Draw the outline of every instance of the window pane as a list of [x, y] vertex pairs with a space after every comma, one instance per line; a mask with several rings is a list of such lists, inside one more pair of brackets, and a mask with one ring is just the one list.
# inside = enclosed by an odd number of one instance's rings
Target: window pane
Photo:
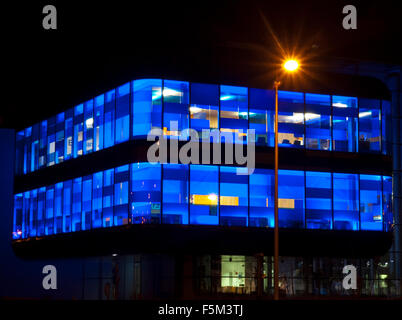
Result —
[[94, 99], [94, 151], [98, 151], [103, 149], [104, 133], [104, 95], [102, 94]]
[[93, 173], [93, 194], [92, 215], [92, 228], [97, 228], [102, 227], [102, 202], [103, 180], [103, 172]]
[[117, 88], [116, 111], [116, 143], [120, 143], [129, 140], [130, 122], [129, 110], [130, 106], [130, 83], [127, 83]]
[[60, 163], [64, 161], [64, 133], [65, 127], [64, 118], [65, 115], [64, 112], [59, 114], [56, 117], [56, 135], [55, 160], [56, 164]]
[[94, 139], [94, 125], [93, 104], [93, 100], [88, 100], [84, 105], [84, 154], [87, 154], [92, 152], [93, 151]]
[[55, 184], [55, 192], [54, 213], [54, 218], [55, 216], [54, 223], [54, 231], [57, 235], [58, 234], [63, 232], [63, 201], [62, 203], [63, 197], [63, 182], [62, 182]]
[[114, 169], [109, 169], [111, 170], [105, 170], [103, 173], [103, 227], [108, 227], [113, 226], [113, 205], [114, 183]]
[[104, 117], [104, 147], [106, 148], [110, 147], [114, 145], [115, 137], [115, 90], [111, 90], [105, 94]]
[[39, 149], [40, 129], [40, 123], [36, 124], [32, 127], [32, 135], [31, 140], [32, 138], [31, 157], [31, 171], [36, 171], [39, 167]]
[[55, 164], [55, 154], [56, 140], [55, 133], [56, 127], [55, 129], [56, 123], [56, 119], [57, 118], [53, 117], [48, 120], [47, 143], [47, 166], [51, 166]]
[[359, 102], [359, 152], [381, 152], [381, 138], [380, 134], [381, 130], [380, 109], [380, 100], [364, 99], [360, 99]]
[[190, 165], [190, 190], [191, 194], [190, 201], [190, 224], [213, 225], [219, 225], [219, 209], [218, 205], [219, 191], [219, 187], [218, 183], [219, 177], [219, 169], [217, 166], [195, 165]]
[[359, 189], [358, 175], [356, 174], [333, 173], [333, 195], [334, 217], [334, 229], [353, 230], [359, 230]]
[[24, 146], [25, 132], [23, 131], [21, 131], [16, 133], [16, 174], [21, 175], [19, 174], [23, 174], [24, 153]]
[[48, 235], [52, 235], [54, 232], [54, 186], [50, 186], [46, 188], [46, 215], [45, 230], [45, 234]]
[[255, 142], [257, 145], [274, 146], [275, 142], [274, 122], [275, 114], [275, 97], [274, 91], [270, 90], [254, 89], [249, 89], [250, 99], [249, 123], [250, 129], [255, 129]]
[[30, 200], [29, 219], [29, 236], [34, 238], [37, 234], [37, 224], [38, 204], [38, 194], [37, 190], [32, 190], [30, 193]]
[[23, 194], [18, 194], [14, 195], [14, 210], [13, 231], [13, 239], [20, 239], [22, 236], [22, 228], [23, 208]]
[[30, 192], [28, 191], [26, 192], [24, 192], [23, 203], [23, 207], [22, 226], [22, 238], [28, 238], [29, 236], [29, 217], [30, 197]]
[[129, 165], [125, 165], [115, 169], [114, 186], [115, 184], [114, 197], [114, 225], [117, 226], [121, 225], [128, 224], [128, 192], [129, 170]]
[[139, 163], [131, 164], [131, 190], [130, 194], [131, 208], [131, 220], [133, 224], [160, 223], [161, 215], [161, 164]]
[[30, 127], [25, 129], [24, 149], [24, 165], [23, 170], [24, 174], [31, 172], [31, 143], [32, 127]]
[[352, 152], [356, 152], [357, 130], [357, 98], [352, 97], [336, 96], [332, 96], [333, 116], [332, 122], [333, 130], [333, 143], [332, 147], [334, 151]]
[[391, 155], [392, 151], [392, 125], [391, 108], [390, 101], [382, 100], [382, 115], [381, 113], [382, 119], [382, 153], [384, 154]]
[[82, 183], [82, 230], [87, 230], [91, 229], [92, 204], [92, 175], [91, 175], [84, 177]]
[[279, 170], [278, 175], [278, 205], [279, 223], [279, 227], [292, 228], [304, 228], [304, 200], [305, 196], [304, 191], [304, 171]]
[[305, 121], [306, 123], [306, 146], [308, 149], [331, 150], [331, 127], [330, 129], [331, 121], [331, 104], [329, 95], [312, 94], [306, 93]]
[[72, 206], [72, 232], [79, 231], [81, 230], [81, 225], [82, 203], [82, 178], [77, 178], [73, 180], [73, 185]]
[[63, 199], [63, 231], [64, 233], [71, 232], [71, 220], [72, 200], [72, 181], [70, 180], [64, 182]]
[[381, 194], [382, 187], [381, 184], [381, 176], [373, 175], [360, 175], [360, 208], [361, 230], [378, 230], [382, 231], [383, 229], [382, 211]]
[[280, 147], [289, 147], [300, 148], [304, 146], [304, 94], [299, 92], [278, 91], [278, 142]]
[[172, 137], [179, 137], [182, 130], [189, 128], [189, 83], [187, 82], [165, 80], [164, 83], [163, 95], [164, 107], [164, 114], [163, 119], [164, 123], [163, 127], [164, 135]]
[[247, 170], [247, 168], [225, 167], [221, 166], [220, 169], [220, 224], [230, 226], [248, 226], [248, 175], [236, 175], [236, 169], [243, 170]]
[[165, 164], [163, 167], [163, 210], [162, 215], [163, 219], [163, 223], [170, 224], [188, 224], [188, 172], [189, 168], [188, 165], [172, 164]]
[[72, 157], [73, 139], [73, 109], [71, 109], [65, 112], [65, 140], [64, 159], [67, 160], [71, 158]]
[[317, 172], [312, 172], [306, 171], [306, 223], [308, 229], [332, 229], [332, 188], [331, 173]]
[[248, 89], [244, 87], [227, 86], [221, 85], [220, 100], [221, 107], [220, 112], [220, 130], [222, 134], [226, 133], [232, 135], [232, 141], [239, 143], [247, 142], [248, 116]]
[[161, 129], [162, 113], [162, 80], [158, 79], [144, 79], [133, 81], [133, 90], [134, 94], [133, 99], [133, 136], [137, 138], [146, 137], [149, 131], [153, 128], [157, 128]]
[[45, 210], [46, 206], [46, 187], [43, 187], [39, 189], [38, 194], [38, 207], [37, 228], [37, 236], [41, 236], [45, 235], [45, 220], [46, 214]]
[[274, 171], [267, 169], [256, 169], [250, 176], [250, 226], [257, 227], [274, 227], [274, 189], [275, 185], [274, 176]]
[[74, 158], [83, 155], [83, 122], [84, 118], [83, 109], [84, 107], [82, 103], [74, 108], [74, 135], [73, 150], [73, 154]]
[[191, 83], [191, 99], [190, 116], [191, 128], [197, 130], [199, 137], [203, 139], [202, 130], [205, 129], [218, 129], [219, 125], [219, 120], [218, 116], [219, 108], [219, 85], [213, 85], [207, 84]]
[[383, 176], [383, 207], [385, 227], [385, 231], [390, 231], [393, 224], [392, 201], [392, 177], [387, 176]]

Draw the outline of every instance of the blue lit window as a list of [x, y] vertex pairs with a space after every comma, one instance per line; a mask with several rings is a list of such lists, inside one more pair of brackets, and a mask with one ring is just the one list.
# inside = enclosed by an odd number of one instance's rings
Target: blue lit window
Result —
[[381, 152], [381, 127], [380, 102], [379, 100], [365, 99], [360, 99], [359, 102], [359, 152]]
[[117, 88], [116, 109], [116, 132], [115, 137], [116, 143], [120, 143], [128, 140], [130, 131], [130, 114], [129, 116], [130, 108], [130, 83], [127, 83]]
[[84, 116], [83, 109], [84, 111], [84, 106], [85, 105], [81, 104], [74, 108], [74, 129], [73, 150], [73, 157], [76, 158], [79, 156], [83, 155], [83, 132], [84, 126], [83, 122], [84, 120]]
[[103, 175], [103, 225], [104, 227], [108, 227], [113, 226], [113, 205], [114, 183], [114, 169], [104, 170]]
[[314, 172], [306, 171], [306, 225], [308, 229], [332, 229], [332, 185], [331, 173], [321, 172]]
[[265, 169], [256, 169], [250, 176], [250, 226], [257, 227], [274, 227], [274, 186], [275, 185], [274, 178], [274, 174], [273, 170]]
[[391, 108], [390, 101], [382, 100], [382, 153], [385, 154], [390, 155], [392, 152], [392, 125]]
[[220, 166], [220, 224], [230, 226], [248, 226], [248, 175], [241, 175], [236, 174], [236, 170], [247, 170], [247, 168], [226, 167]]
[[191, 95], [190, 118], [190, 126], [197, 131], [200, 138], [203, 138], [202, 131], [204, 129], [219, 129], [219, 120], [218, 116], [219, 108], [219, 85], [213, 85], [207, 84], [191, 83]]
[[162, 80], [158, 79], [142, 79], [133, 81], [133, 137], [140, 138], [146, 137], [149, 132], [152, 128], [157, 128], [161, 129], [162, 113]]
[[306, 138], [306, 146], [308, 149], [331, 150], [331, 101], [329, 95], [312, 94], [306, 93], [305, 97], [306, 101], [305, 114]]
[[43, 187], [38, 189], [38, 206], [37, 227], [37, 236], [41, 236], [45, 235], [45, 226], [46, 210], [45, 212], [46, 204], [46, 187]]
[[56, 137], [55, 156], [55, 160], [56, 164], [60, 163], [64, 161], [64, 129], [65, 131], [64, 124], [64, 112], [59, 114], [56, 117]]
[[87, 230], [91, 229], [92, 209], [92, 175], [90, 175], [83, 178], [82, 183], [82, 230]]
[[248, 118], [248, 89], [244, 87], [227, 86], [221, 85], [220, 100], [220, 130], [223, 136], [226, 133], [231, 134], [235, 133], [232, 137], [233, 142], [245, 143], [247, 140]]
[[129, 173], [129, 165], [125, 165], [115, 169], [114, 184], [115, 185], [114, 192], [114, 225], [116, 226], [128, 224], [128, 195]]
[[381, 176], [373, 175], [360, 175], [360, 208], [361, 230], [376, 230], [383, 231], [382, 206], [382, 195], [381, 197], [382, 185]]
[[16, 174], [23, 174], [24, 153], [24, 144], [25, 134], [24, 130], [16, 133]]
[[79, 231], [81, 230], [81, 225], [82, 203], [82, 178], [75, 178], [77, 179], [73, 179], [72, 198], [72, 232]]
[[93, 193], [92, 214], [92, 228], [97, 228], [102, 227], [102, 202], [103, 180], [103, 172], [93, 173]]
[[14, 210], [13, 231], [13, 239], [20, 239], [22, 236], [22, 228], [23, 208], [23, 194], [19, 193], [21, 194], [18, 194], [14, 195]]
[[47, 141], [47, 166], [52, 166], [56, 163], [55, 160], [56, 140], [56, 131], [55, 133], [56, 127], [56, 119], [57, 118], [53, 117], [48, 120]]
[[115, 90], [113, 89], [105, 94], [104, 115], [104, 147], [107, 148], [113, 146], [115, 142]]
[[30, 193], [30, 199], [29, 218], [29, 236], [31, 237], [36, 237], [37, 225], [38, 204], [38, 200], [37, 196], [38, 194], [37, 190], [32, 190]]
[[160, 223], [161, 217], [161, 164], [139, 163], [135, 163], [131, 165], [131, 185], [130, 200], [131, 220], [133, 224]]
[[22, 214], [23, 212], [22, 219], [22, 238], [28, 238], [29, 236], [29, 217], [30, 197], [30, 192], [28, 191], [26, 192], [24, 192], [23, 201], [23, 209]]
[[255, 143], [258, 145], [270, 146], [274, 146], [275, 142], [274, 121], [275, 116], [274, 97], [274, 92], [271, 90], [253, 89], [249, 89], [250, 100], [249, 123], [250, 129], [255, 129]]
[[353, 230], [359, 230], [359, 186], [358, 175], [356, 174], [333, 173], [333, 200], [334, 222], [334, 229]]
[[36, 124], [32, 127], [32, 135], [31, 140], [32, 138], [31, 157], [31, 173], [39, 168], [39, 146], [40, 132], [40, 128], [39, 124], [40, 123]]
[[24, 168], [24, 174], [31, 172], [31, 141], [32, 127], [30, 127], [25, 129], [24, 149], [24, 165], [23, 170]]
[[98, 151], [103, 149], [104, 135], [104, 95], [102, 94], [94, 99], [94, 151]]
[[41, 122], [40, 133], [39, 152], [39, 168], [45, 167], [46, 165], [47, 145], [47, 120]]
[[174, 164], [165, 164], [163, 167], [163, 203], [162, 222], [168, 224], [188, 224], [188, 165]]
[[54, 186], [50, 186], [46, 188], [46, 211], [45, 230], [45, 234], [48, 235], [52, 235], [54, 232]]
[[63, 200], [63, 182], [61, 182], [55, 184], [55, 190], [54, 211], [54, 233], [58, 234], [63, 232]]
[[304, 146], [304, 94], [299, 92], [278, 91], [278, 142], [281, 147], [287, 147], [300, 148]]
[[72, 158], [73, 144], [73, 109], [69, 109], [69, 110], [65, 112], [65, 138], [64, 155], [64, 159], [67, 160]]
[[94, 104], [93, 100], [90, 100], [84, 103], [84, 146], [83, 150], [85, 155], [86, 154], [90, 153], [93, 151], [94, 143], [94, 121], [93, 108]]
[[187, 82], [165, 80], [164, 83], [163, 94], [164, 108], [163, 123], [164, 121], [163, 128], [164, 134], [171, 137], [179, 137], [182, 130], [189, 128], [189, 83]]
[[388, 176], [383, 176], [383, 213], [384, 219], [385, 231], [390, 231], [393, 224], [392, 202], [392, 177]]
[[304, 192], [305, 188], [304, 179], [304, 171], [279, 170], [278, 183], [278, 201], [279, 227], [292, 228], [304, 228], [304, 223], [305, 219], [304, 212], [304, 200], [305, 196]]
[[64, 182], [63, 197], [63, 232], [66, 233], [71, 232], [71, 225], [72, 221], [71, 217], [72, 203], [72, 181], [70, 180]]
[[351, 152], [356, 152], [357, 132], [357, 98], [351, 97], [337, 96], [333, 96], [332, 99], [333, 115], [332, 119], [333, 135], [333, 143], [332, 148], [334, 151]]

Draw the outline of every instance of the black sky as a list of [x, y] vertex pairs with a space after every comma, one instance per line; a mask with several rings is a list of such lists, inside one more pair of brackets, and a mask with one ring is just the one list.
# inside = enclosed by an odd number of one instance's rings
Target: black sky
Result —
[[[236, 69], [240, 75], [252, 70], [263, 70], [263, 62], [278, 56], [273, 40], [263, 21], [262, 16], [266, 18], [285, 48], [292, 48], [322, 62], [331, 57], [343, 57], [398, 64], [402, 64], [401, 40], [402, 36], [402, 12], [397, 2], [379, 1], [348, 2], [344, 1], [234, 1], [193, 1], [181, 2], [135, 1], [127, 2], [115, 1], [86, 3], [75, 1], [19, 2], [2, 6], [2, 52], [1, 67], [3, 78], [2, 102], [0, 106], [0, 127], [22, 128], [70, 107], [138, 76], [143, 75], [200, 80], [220, 74], [229, 74], [228, 70]], [[58, 30], [47, 31], [42, 28], [42, 7], [47, 4], [55, 5], [58, 12]], [[343, 30], [342, 25], [342, 7], [347, 4], [353, 4], [357, 7], [358, 30]]]

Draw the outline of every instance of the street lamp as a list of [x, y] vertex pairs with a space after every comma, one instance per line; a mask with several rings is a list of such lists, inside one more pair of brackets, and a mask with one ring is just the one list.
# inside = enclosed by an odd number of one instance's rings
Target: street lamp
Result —
[[[274, 82], [275, 96], [275, 125], [274, 129], [275, 135], [275, 147], [274, 151], [275, 171], [275, 180], [274, 203], [274, 218], [275, 222], [274, 233], [274, 300], [279, 300], [279, 230], [278, 207], [278, 89], [280, 84], [280, 81], [276, 79]], [[298, 62], [295, 60], [288, 60], [284, 62], [283, 67], [287, 72], [293, 72], [297, 70], [299, 66]]]

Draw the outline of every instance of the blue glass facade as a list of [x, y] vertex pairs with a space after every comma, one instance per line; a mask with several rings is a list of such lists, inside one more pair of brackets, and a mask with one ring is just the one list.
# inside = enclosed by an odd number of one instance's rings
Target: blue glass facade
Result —
[[[232, 86], [204, 84], [158, 79], [140, 79], [125, 84], [87, 101], [53, 117], [36, 124], [16, 134], [16, 174], [21, 175], [77, 157], [122, 143], [130, 139], [144, 139], [151, 129], [160, 129], [169, 137], [179, 137], [181, 131], [187, 128], [196, 129], [202, 138], [202, 129], [219, 129], [222, 135], [226, 133], [239, 133], [237, 142], [246, 142], [245, 129], [255, 129], [257, 145], [274, 147], [274, 95], [272, 90], [266, 90]], [[286, 91], [279, 91], [279, 146], [284, 147], [351, 152], [364, 152], [390, 154], [391, 146], [390, 101]]]
[[[195, 165], [132, 163], [37, 189], [14, 195], [14, 216], [13, 239], [17, 239], [123, 225], [152, 223], [158, 224], [243, 226], [272, 228], [274, 225], [273, 215], [274, 179], [273, 169], [256, 169], [252, 175], [236, 175], [236, 167], [205, 165]], [[390, 229], [392, 223], [392, 178], [388, 176], [288, 170], [279, 170], [279, 207], [280, 227], [302, 229], [373, 230], [381, 231]]]

